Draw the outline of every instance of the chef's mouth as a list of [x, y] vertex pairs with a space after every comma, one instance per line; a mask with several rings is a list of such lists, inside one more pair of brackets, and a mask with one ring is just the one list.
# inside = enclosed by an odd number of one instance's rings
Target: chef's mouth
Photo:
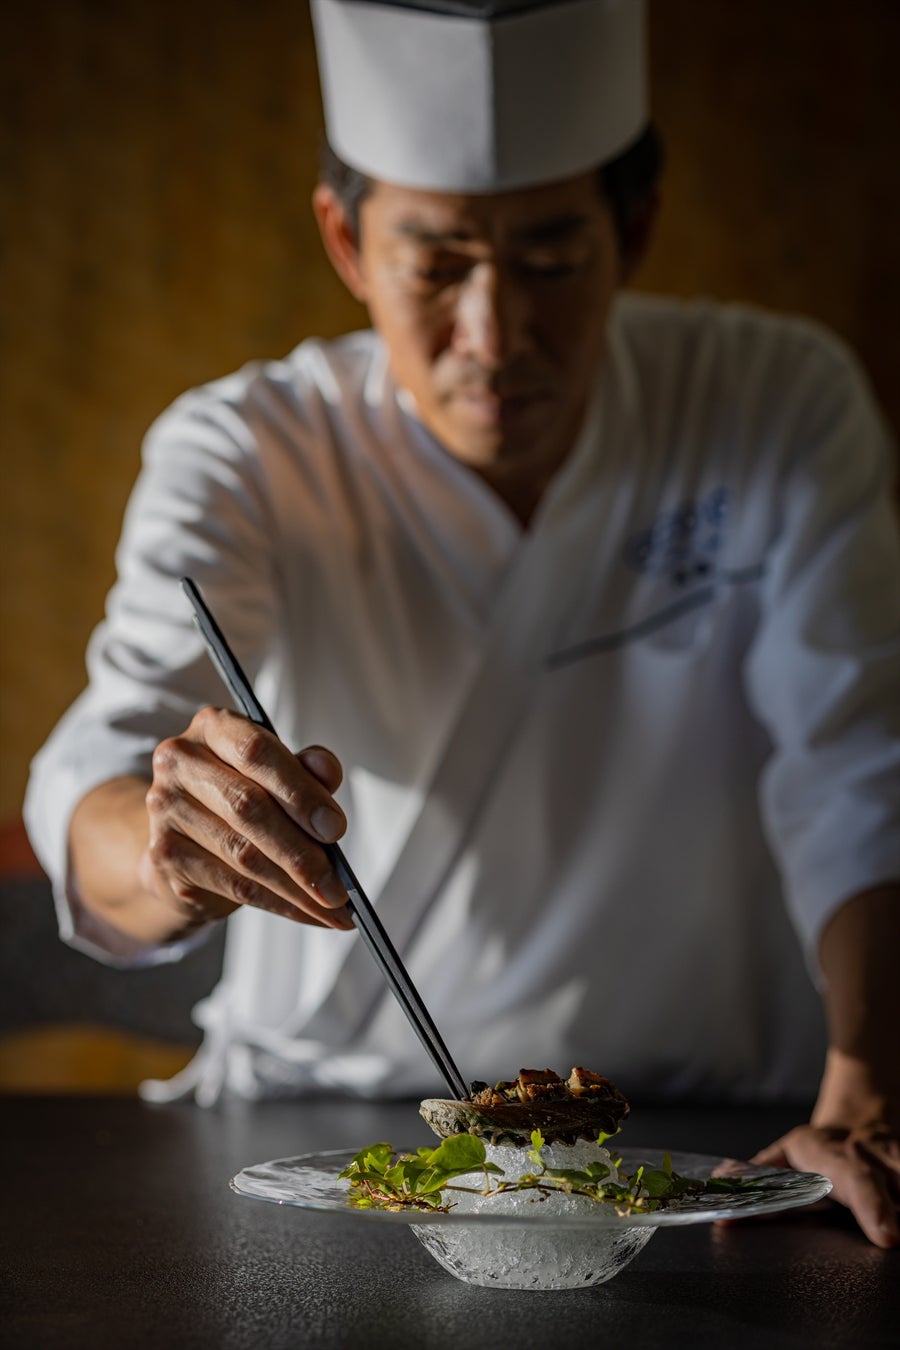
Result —
[[546, 391], [535, 388], [508, 390], [495, 390], [485, 387], [465, 387], [455, 390], [451, 395], [451, 401], [471, 410], [487, 415], [499, 417], [515, 414], [547, 400], [549, 396]]

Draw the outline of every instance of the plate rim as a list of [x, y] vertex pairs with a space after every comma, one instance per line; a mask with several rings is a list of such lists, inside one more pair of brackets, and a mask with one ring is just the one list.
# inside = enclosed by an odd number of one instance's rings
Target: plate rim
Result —
[[[229, 1186], [238, 1196], [316, 1213], [413, 1225], [484, 1225], [515, 1227], [537, 1223], [548, 1229], [557, 1228], [612, 1226], [623, 1228], [640, 1227], [680, 1227], [726, 1219], [741, 1219], [778, 1214], [790, 1209], [807, 1207], [825, 1198], [833, 1190], [833, 1183], [822, 1174], [747, 1162], [719, 1155], [692, 1153], [686, 1150], [621, 1146], [616, 1152], [636, 1164], [667, 1152], [676, 1157], [715, 1165], [736, 1162], [761, 1179], [768, 1177], [806, 1179], [816, 1193], [802, 1196], [788, 1190], [771, 1192], [761, 1199], [759, 1206], [722, 1204], [704, 1209], [674, 1207], [645, 1214], [618, 1215], [612, 1206], [600, 1206], [583, 1214], [524, 1219], [521, 1214], [461, 1213], [430, 1213], [426, 1211], [395, 1211], [376, 1209], [358, 1209], [326, 1200], [319, 1203], [310, 1198], [267, 1195], [241, 1187], [239, 1180], [253, 1170], [332, 1159], [345, 1165], [361, 1150], [351, 1148], [318, 1150], [249, 1164], [230, 1178]], [[415, 1151], [415, 1147], [402, 1147], [394, 1150], [399, 1153]], [[336, 1166], [333, 1180], [338, 1179]]]

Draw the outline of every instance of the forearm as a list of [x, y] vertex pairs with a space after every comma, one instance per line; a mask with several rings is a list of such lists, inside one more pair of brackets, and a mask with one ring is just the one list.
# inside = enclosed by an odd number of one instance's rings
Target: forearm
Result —
[[900, 882], [877, 887], [854, 896], [835, 913], [822, 935], [820, 951], [830, 1046], [820, 1091], [810, 1125], [799, 1126], [758, 1153], [753, 1161], [768, 1165], [823, 1173], [834, 1182], [833, 1198], [851, 1209], [870, 1241], [883, 1248], [900, 1245], [897, 1196], [900, 1191], [900, 1063], [897, 1052], [897, 1032], [900, 1025], [900, 982], [897, 970], [898, 938], [900, 934]]
[[846, 1123], [861, 1112], [900, 1122], [900, 1058], [897, 1051], [897, 1038], [900, 1027], [900, 973], [897, 960], [900, 953], [900, 882], [877, 887], [853, 897], [835, 913], [823, 933], [820, 950], [830, 1051], [813, 1122], [820, 1124]]
[[69, 834], [70, 869], [80, 902], [94, 915], [137, 942], [155, 946], [181, 937], [196, 925], [179, 908], [177, 900], [148, 865], [149, 820], [145, 802], [149, 782], [136, 777], [121, 777], [103, 784], [84, 796], [73, 814]]

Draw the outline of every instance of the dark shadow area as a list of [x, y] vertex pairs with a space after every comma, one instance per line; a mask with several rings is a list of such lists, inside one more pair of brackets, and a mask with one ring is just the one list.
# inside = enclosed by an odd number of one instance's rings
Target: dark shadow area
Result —
[[106, 966], [66, 946], [58, 937], [50, 884], [44, 877], [0, 878], [0, 1034], [46, 1023], [85, 1022], [108, 1025], [139, 1035], [191, 1045], [199, 1043], [200, 1033], [189, 1017], [194, 1004], [214, 987], [221, 970], [225, 928], [220, 924], [206, 943], [179, 962], [146, 970], [118, 970]]

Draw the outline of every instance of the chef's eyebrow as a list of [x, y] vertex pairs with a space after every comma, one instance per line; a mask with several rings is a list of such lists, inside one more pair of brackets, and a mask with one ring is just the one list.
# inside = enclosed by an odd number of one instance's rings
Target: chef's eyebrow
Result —
[[545, 243], [564, 242], [570, 238], [579, 234], [590, 224], [590, 218], [587, 214], [567, 213], [535, 224], [514, 232], [517, 239], [527, 243]]
[[[584, 214], [566, 213], [513, 231], [513, 237], [517, 242], [542, 244], [564, 242], [582, 232], [590, 222], [590, 217]], [[394, 228], [395, 233], [414, 242], [433, 247], [443, 247], [480, 241], [483, 237], [478, 231], [462, 227], [449, 230], [434, 229], [414, 219], [400, 221]]]
[[436, 247], [452, 243], [466, 243], [474, 241], [478, 237], [475, 232], [463, 229], [447, 230], [435, 230], [415, 221], [401, 221], [394, 228], [395, 233], [409, 239], [414, 242]]

